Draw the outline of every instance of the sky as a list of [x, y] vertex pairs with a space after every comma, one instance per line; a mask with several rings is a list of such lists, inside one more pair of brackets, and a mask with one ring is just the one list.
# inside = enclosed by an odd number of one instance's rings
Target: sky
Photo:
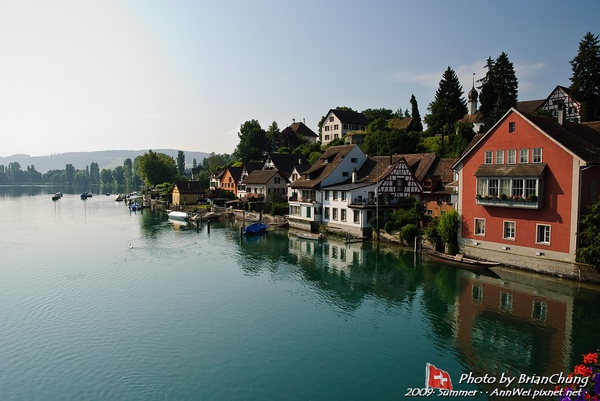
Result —
[[446, 1], [423, 0], [415, 1], [383, 0], [356, 1], [318, 0], [291, 1], [281, 0], [85, 0], [1, 0], [0, 5], [0, 156], [23, 154], [35, 156], [84, 151], [170, 148], [190, 151], [232, 153], [237, 145], [239, 128], [247, 121], [256, 119], [265, 130], [275, 121], [280, 129], [300, 120], [318, 134], [318, 122], [330, 109], [343, 106], [359, 111], [371, 108], [410, 109], [410, 96], [414, 94], [423, 118], [445, 71], [450, 66], [458, 75], [466, 97], [474, 79], [483, 78], [485, 61], [506, 51], [519, 79], [519, 100], [545, 99], [557, 85], [570, 86], [571, 62], [585, 33], [600, 34], [600, 0], [583, 0], [568, 5], [564, 1], [510, 0], [499, 2], [462, 0]]

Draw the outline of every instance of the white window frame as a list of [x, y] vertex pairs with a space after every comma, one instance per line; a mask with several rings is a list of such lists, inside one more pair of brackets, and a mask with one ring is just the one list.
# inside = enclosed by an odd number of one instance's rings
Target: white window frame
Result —
[[[514, 221], [510, 221], [506, 220], [504, 221], [503, 222], [503, 227], [502, 237], [504, 240], [508, 240], [515, 241], [516, 239], [516, 222]], [[507, 228], [510, 226], [508, 225], [512, 225], [512, 236], [507, 236]]]
[[493, 162], [493, 152], [491, 151], [485, 151], [484, 154], [484, 164], [492, 164]]
[[516, 149], [509, 149], [507, 152], [507, 164], [516, 164]]
[[483, 236], [485, 236], [486, 228], [486, 219], [484, 218], [475, 218], [474, 221], [474, 235]]
[[529, 157], [529, 149], [520, 149], [519, 152], [519, 163], [528, 163]]
[[543, 155], [542, 148], [533, 148], [532, 151], [532, 163], [541, 163], [543, 159], [542, 158]]
[[[547, 224], [536, 224], [536, 244], [550, 245], [551, 235], [551, 226]], [[540, 229], [544, 228], [544, 232], [542, 234], [543, 237], [540, 241]]]
[[496, 153], [496, 164], [504, 164], [504, 150], [497, 150]]

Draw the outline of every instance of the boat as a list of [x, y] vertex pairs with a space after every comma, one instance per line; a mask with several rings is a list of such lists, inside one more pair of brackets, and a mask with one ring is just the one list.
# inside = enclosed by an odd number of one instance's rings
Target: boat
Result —
[[268, 226], [269, 225], [260, 222], [256, 222], [247, 226], [243, 229], [243, 234], [246, 235], [254, 235], [259, 234], [265, 232]]
[[310, 233], [302, 232], [299, 232], [295, 233], [298, 238], [300, 238], [312, 240], [321, 241], [325, 238], [324, 237], [321, 233]]
[[92, 195], [87, 192], [83, 192], [80, 196], [80, 197], [82, 200], [86, 200], [88, 198], [92, 196]]
[[218, 213], [212, 212], [209, 212], [199, 215], [201, 220], [204, 221], [212, 221], [219, 220], [220, 216]]
[[124, 198], [122, 194], [117, 194], [115, 198], [115, 201], [119, 202], [124, 200]]
[[168, 218], [174, 220], [188, 220], [189, 215], [185, 212], [175, 211], [172, 211], [168, 212]]
[[432, 250], [426, 249], [425, 252], [429, 255], [435, 259], [447, 264], [462, 267], [467, 269], [480, 270], [485, 270], [500, 265], [500, 263], [498, 262], [487, 261], [464, 257], [462, 254], [452, 255], [447, 254], [440, 252]]
[[52, 200], [55, 201], [61, 199], [63, 195], [61, 192], [59, 192], [55, 193], [52, 197]]
[[140, 204], [136, 203], [132, 203], [129, 207], [131, 211], [138, 211], [142, 210], [142, 206]]

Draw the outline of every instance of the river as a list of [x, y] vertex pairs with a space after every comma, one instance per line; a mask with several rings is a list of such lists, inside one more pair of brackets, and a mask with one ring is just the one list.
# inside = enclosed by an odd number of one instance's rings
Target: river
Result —
[[[488, 400], [510, 399], [494, 395], [502, 376], [516, 378], [568, 373], [584, 354], [600, 348], [596, 327], [600, 312], [600, 292], [598, 287], [496, 267], [493, 274], [483, 275], [438, 264], [403, 248], [369, 243], [347, 244], [331, 239], [321, 243], [289, 236], [286, 229], [274, 229], [259, 237], [239, 238], [240, 222], [226, 221], [198, 227], [169, 221], [165, 215], [148, 211], [132, 213], [112, 196], [97, 195], [82, 201], [78, 194], [67, 194], [59, 201], [51, 201], [52, 188], [40, 187], [0, 187], [1, 257], [0, 302], [0, 399], [5, 401], [60, 400], [399, 400], [425, 387], [427, 362], [449, 373], [455, 390], [474, 390], [473, 399]], [[496, 383], [472, 383], [486, 375]], [[530, 388], [513, 382], [511, 388]]]

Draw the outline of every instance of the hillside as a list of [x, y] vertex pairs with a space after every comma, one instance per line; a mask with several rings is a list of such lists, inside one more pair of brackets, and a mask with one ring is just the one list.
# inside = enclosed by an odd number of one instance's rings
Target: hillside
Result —
[[[34, 165], [37, 171], [44, 173], [49, 170], [60, 169], [64, 169], [67, 164], [71, 164], [77, 169], [82, 169], [94, 162], [98, 163], [100, 169], [106, 168], [113, 169], [118, 166], [122, 166], [125, 159], [129, 157], [132, 161], [138, 156], [145, 154], [149, 150], [108, 150], [106, 151], [82, 152], [70, 152], [45, 156], [31, 156], [24, 154], [18, 154], [6, 157], [0, 157], [0, 165], [7, 165], [12, 162], [18, 162], [22, 170], [26, 170], [27, 166]], [[204, 158], [209, 156], [210, 153], [186, 151], [184, 150], [186, 166], [191, 169], [194, 157], [199, 165], [201, 164]], [[178, 150], [174, 149], [152, 149], [154, 152], [167, 154], [176, 159]]]

